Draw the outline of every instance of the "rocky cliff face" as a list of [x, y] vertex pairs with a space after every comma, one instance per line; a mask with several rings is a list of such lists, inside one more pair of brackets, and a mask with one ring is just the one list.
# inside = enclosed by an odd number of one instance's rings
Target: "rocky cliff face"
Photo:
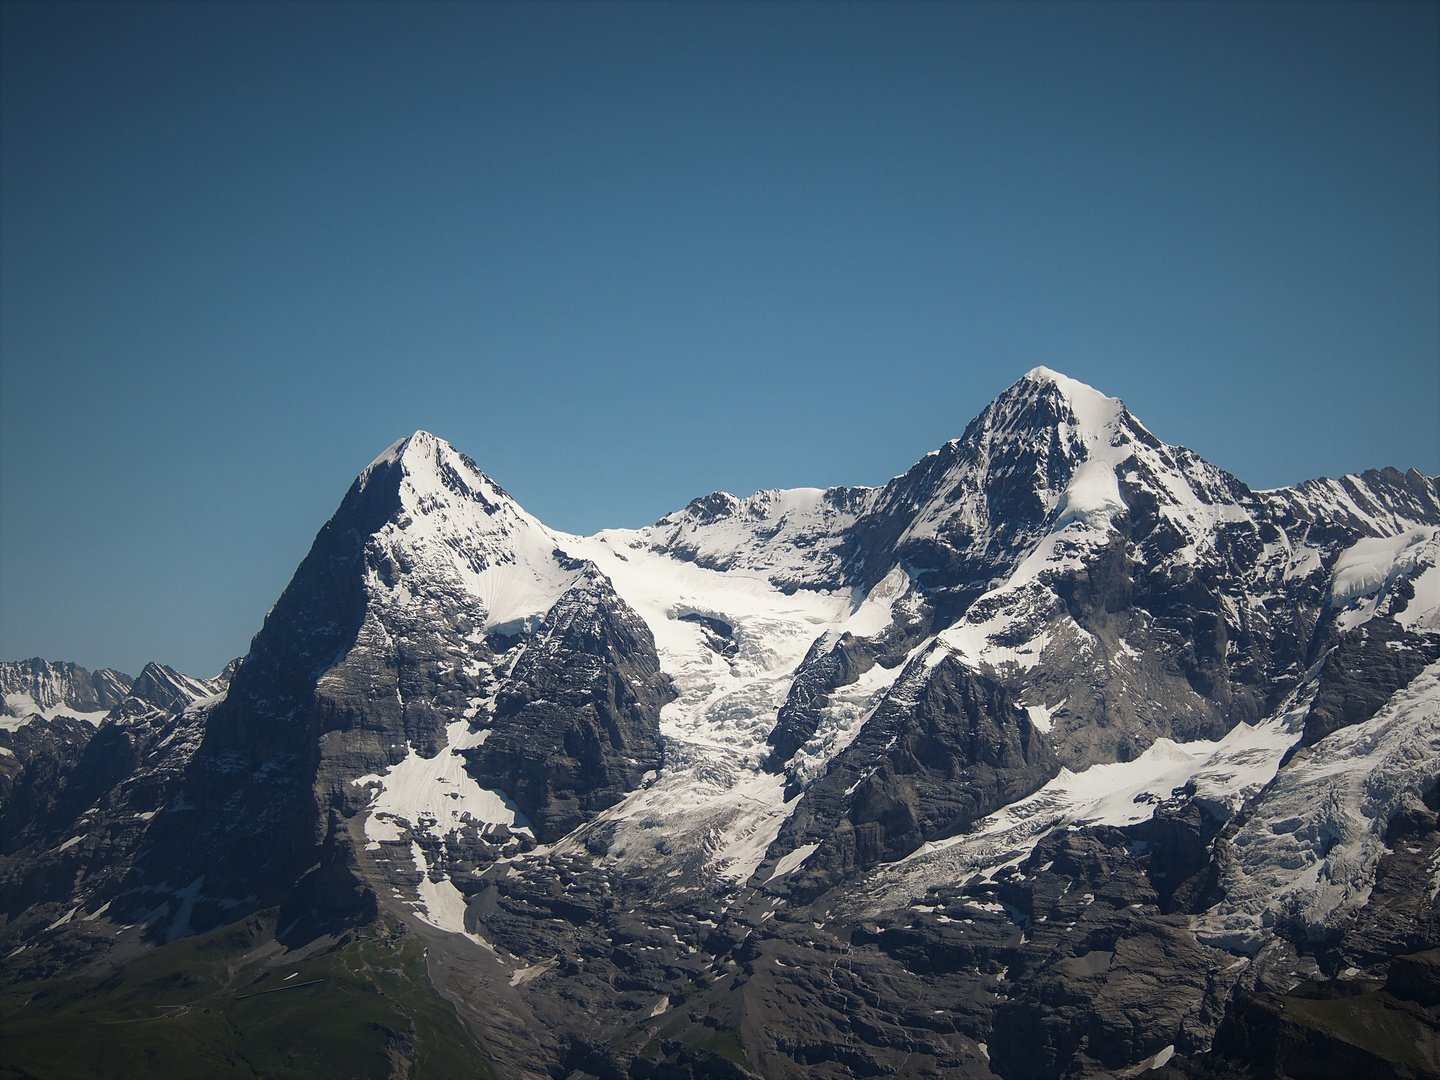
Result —
[[489, 738], [464, 753], [468, 773], [483, 787], [506, 790], [534, 827], [537, 839], [552, 844], [620, 800], [660, 768], [663, 758], [658, 722], [662, 706], [674, 697], [668, 678], [661, 671], [651, 632], [590, 563], [580, 567], [581, 578], [549, 609], [532, 639], [525, 643], [496, 694]]
[[40, 715], [48, 719], [60, 714], [96, 720], [116, 705], [130, 689], [131, 678], [108, 668], [92, 673], [72, 663], [47, 661], [33, 658], [25, 661], [0, 663], [0, 692], [4, 695], [0, 711], [1, 722], [12, 731], [24, 717]]
[[[17, 710], [1, 735], [4, 937], [20, 972], [42, 975], [274, 911], [279, 940], [291, 949], [388, 918], [403, 919], [431, 943], [433, 982], [453, 1000], [502, 1073], [517, 1076], [1092, 1076], [1226, 1068], [1208, 1049], [1245, 1044], [1258, 995], [1286, 995], [1300, 978], [1349, 986], [1387, 978], [1393, 958], [1440, 946], [1430, 853], [1440, 747], [1440, 483], [1393, 469], [1262, 493], [1150, 433], [1118, 400], [1039, 368], [996, 400], [956, 439], [883, 487], [707, 495], [648, 528], [568, 537], [533, 519], [465, 456], [423, 431], [393, 446], [358, 477], [238, 665], [214, 682], [151, 666], [132, 684], [33, 662], [0, 671]], [[89, 692], [105, 716], [68, 720], [52, 710]]]
[[[128, 691], [97, 724], [60, 715], [51, 720], [32, 715], [15, 731], [0, 730], [0, 762], [9, 780], [2, 812], [5, 859], [0, 866], [0, 910], [4, 913], [7, 931], [25, 941], [46, 936], [65, 962], [76, 962], [95, 951], [105, 954], [115, 944], [116, 930], [101, 935], [93, 926], [56, 937], [56, 931], [74, 921], [78, 912], [140, 903], [161, 936], [189, 931], [164, 915], [178, 916], [186, 903], [147, 905], [128, 886], [156, 815], [183, 803], [185, 771], [203, 737], [211, 710], [224, 694], [231, 669], [210, 680], [195, 679], [153, 662], [135, 680], [123, 679]], [[16, 955], [17, 970], [53, 970], [57, 957]]]

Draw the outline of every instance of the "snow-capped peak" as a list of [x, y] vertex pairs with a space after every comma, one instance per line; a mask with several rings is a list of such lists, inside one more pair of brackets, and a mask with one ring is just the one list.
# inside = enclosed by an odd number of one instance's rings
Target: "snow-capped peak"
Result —
[[[1121, 399], [1109, 397], [1089, 385], [1042, 366], [1032, 369], [997, 399], [993, 406], [1001, 416], [1029, 421], [1033, 425], [1036, 420], [1048, 421], [1060, 428], [1062, 447], [1076, 439], [1087, 447], [1112, 445], [1129, 416]], [[1058, 392], [1060, 408], [1054, 410], [1054, 415], [1036, 414], [1031, 409], [1015, 408], [1022, 403], [1029, 404], [1048, 387]], [[1042, 437], [1048, 432], [1031, 430], [1029, 434]]]
[[422, 430], [390, 446], [358, 478], [362, 489], [398, 468], [399, 510], [374, 538], [400, 568], [423, 567], [420, 575], [405, 573], [404, 580], [379, 572], [373, 584], [393, 592], [409, 592], [416, 582], [448, 579], [484, 603], [486, 628], [501, 628], [542, 614], [575, 580], [576, 572], [555, 555], [563, 539], [528, 513], [468, 457], [440, 438]]
[[488, 496], [492, 502], [513, 501], [497, 484], [482, 472], [471, 458], [457, 450], [445, 440], [423, 430], [418, 430], [411, 435], [394, 443], [366, 467], [359, 477], [362, 487], [384, 466], [399, 465], [412, 488], [433, 491], [443, 488], [466, 497]]
[[1017, 387], [1025, 383], [1041, 385], [1053, 385], [1072, 403], [1108, 405], [1120, 405], [1119, 399], [1109, 397], [1087, 384], [1042, 365], [1031, 369], [1014, 385]]

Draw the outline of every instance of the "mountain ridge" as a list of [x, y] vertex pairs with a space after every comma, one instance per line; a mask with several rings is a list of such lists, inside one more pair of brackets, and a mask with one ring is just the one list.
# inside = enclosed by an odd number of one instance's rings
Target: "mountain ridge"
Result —
[[[1423, 814], [1435, 784], [1396, 763], [1416, 755], [1440, 765], [1432, 669], [1440, 650], [1440, 481], [1387, 469], [1262, 492], [1150, 432], [1121, 402], [1046, 368], [1032, 369], [950, 441], [883, 486], [710, 494], [644, 528], [575, 536], [547, 528], [450, 444], [422, 430], [393, 444], [358, 475], [239, 663], [211, 683], [148, 667], [97, 728], [28, 712], [0, 734], [0, 767], [60, 781], [62, 799], [17, 818], [0, 876], [7, 939], [20, 971], [127, 954], [275, 908], [280, 945], [293, 948], [390, 917], [424, 934], [512, 1018], [480, 1017], [449, 992], [503, 1073], [650, 1076], [659, 1063], [700, 1076], [722, 1059], [764, 1075], [989, 1075], [992, 1063], [1038, 1075], [1099, 1075], [1172, 1053], [1203, 1054], [1234, 993], [1288, 989], [1291, 970], [1340, 971], [1328, 935], [1367, 909], [1347, 899], [1314, 912], [1241, 883], [1268, 859], [1299, 860], [1350, 898], [1380, 871], [1395, 814]], [[1314, 759], [1384, 783], [1391, 796], [1338, 813], [1328, 831], [1290, 847], [1251, 839], [1257, 822], [1320, 789]], [[838, 1000], [813, 980], [836, 949], [865, 957]], [[1134, 981], [1147, 966], [1174, 977], [1175, 1003], [1149, 1008]], [[1151, 1028], [1127, 1034], [1105, 997], [1078, 991], [1097, 976]], [[943, 1024], [875, 996], [877, 984], [937, 1003]], [[731, 1032], [741, 1058], [716, 1056], [715, 1032]], [[1027, 1022], [1049, 1031], [1038, 1050], [1017, 1034]], [[1077, 909], [1068, 889], [1109, 900]]]

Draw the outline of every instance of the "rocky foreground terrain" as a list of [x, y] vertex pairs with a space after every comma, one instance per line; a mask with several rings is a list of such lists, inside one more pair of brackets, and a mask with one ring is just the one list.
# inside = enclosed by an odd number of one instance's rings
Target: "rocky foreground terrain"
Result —
[[577, 537], [547, 529], [448, 443], [419, 431], [361, 472], [241, 659], [211, 680], [151, 664], [136, 678], [39, 660], [0, 665], [0, 1018], [0, 1076], [494, 1076], [514, 1078], [849, 1077], [1437, 1077], [1440, 1063], [1440, 480], [1389, 469], [1262, 492], [1153, 435], [1117, 400], [1041, 367], [1024, 376], [950, 442], [883, 487], [709, 494], [648, 528]]

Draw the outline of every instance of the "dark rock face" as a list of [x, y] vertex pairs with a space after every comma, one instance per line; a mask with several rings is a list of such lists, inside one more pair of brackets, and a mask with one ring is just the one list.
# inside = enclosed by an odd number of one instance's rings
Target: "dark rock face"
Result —
[[1310, 746], [1335, 731], [1369, 720], [1397, 690], [1407, 685], [1427, 666], [1440, 657], [1440, 635], [1409, 634], [1391, 618], [1377, 618], [1345, 636], [1325, 658], [1318, 692], [1307, 717], [1301, 746]]
[[[9, 927], [33, 942], [39, 931], [39, 949], [27, 948], [18, 965], [30, 973], [50, 971], [59, 953], [76, 963], [91, 953], [106, 953], [110, 936], [83, 934], [71, 941], [43, 929], [57, 918], [112, 906], [117, 912], [136, 900], [127, 880], [144, 848], [152, 820], [162, 816], [180, 792], [185, 768], [201, 741], [210, 704], [225, 687], [224, 680], [195, 680], [153, 663], [98, 727], [61, 716], [52, 721], [34, 719], [13, 733], [0, 731], [0, 745], [11, 745], [13, 755], [0, 756], [0, 765], [13, 762], [20, 767], [13, 793], [4, 802], [5, 849], [0, 862], [0, 906]], [[164, 932], [184, 901], [169, 909], [153, 896], [140, 906], [154, 908], [152, 921]]]
[[0, 853], [11, 854], [22, 844], [26, 832], [49, 817], [64, 791], [66, 778], [79, 762], [96, 729], [89, 723], [61, 716], [52, 721], [34, 720], [13, 732], [0, 729], [0, 746], [8, 752], [0, 755]]
[[158, 879], [174, 875], [161, 866], [184, 866], [189, 879], [205, 876], [214, 895], [235, 899], [251, 896], [259, 907], [281, 902], [295, 880], [312, 863], [325, 826], [312, 790], [319, 754], [319, 736], [332, 722], [333, 712], [316, 694], [318, 679], [354, 648], [365, 624], [367, 558], [374, 559], [368, 538], [399, 510], [399, 465], [383, 464], [351, 487], [333, 518], [322, 529], [289, 585], [269, 614], [205, 728], [203, 741], [188, 764], [184, 796], [173, 810], [157, 819], [150, 842], [164, 855], [151, 861]]
[[[688, 962], [697, 927], [675, 910], [651, 906], [624, 914], [636, 898], [624, 882], [594, 881], [584, 917], [565, 913], [558, 884], [496, 876], [494, 892], [471, 904], [480, 928], [497, 944], [526, 956], [544, 955], [547, 922], [558, 916], [572, 925], [575, 936], [616, 943], [561, 960], [536, 981], [536, 992], [578, 993], [596, 977], [624, 983], [609, 965], [631, 964], [642, 992], [630, 1007], [641, 1017], [654, 992], [685, 1000], [651, 1020], [632, 1020], [625, 1038], [580, 1040], [569, 1061], [583, 1076], [708, 1075], [700, 1051], [742, 1045], [746, 1070], [766, 1078], [880, 1076], [921, 1077], [1112, 1075], [1166, 1049], [1203, 1047], [1222, 1008], [1231, 956], [1195, 943], [1182, 913], [1165, 913], [1158, 888], [1172, 872], [1184, 878], [1202, 871], [1208, 856], [1200, 818], [1183, 799], [1164, 808], [1173, 820], [1160, 829], [1112, 828], [1063, 829], [1041, 840], [1028, 860], [989, 879], [939, 886], [912, 904], [848, 923], [824, 918], [824, 903], [807, 907], [782, 904], [763, 892], [737, 898], [717, 927], [702, 934], [703, 965]], [[639, 929], [617, 930], [624, 919], [641, 920]], [[562, 1030], [576, 1025], [557, 1015]], [[534, 908], [514, 903], [523, 894]]]
[[854, 742], [833, 761], [827, 774], [807, 790], [776, 841], [775, 850], [788, 851], [810, 842], [820, 846], [786, 884], [793, 898], [812, 899], [839, 881], [880, 862], [901, 858], [928, 840], [951, 836], [1003, 805], [1033, 792], [1060, 768], [1048, 744], [1004, 687], [948, 658], [929, 671], [923, 659], [915, 660]]
[[552, 607], [497, 692], [491, 734], [481, 746], [464, 752], [469, 772], [482, 786], [506, 791], [535, 826], [538, 840], [551, 843], [620, 799], [663, 763], [658, 724], [660, 708], [675, 696], [668, 677], [661, 672], [652, 635], [643, 621], [617, 596], [606, 578], [589, 564], [579, 582]]
[[1217, 1014], [1214, 998], [1231, 958], [1194, 940], [1183, 912], [1166, 913], [1171, 874], [1186, 876], [1204, 869], [1203, 834], [1188, 831], [1183, 812], [1166, 827], [1095, 828], [1056, 832], [1042, 841], [1016, 874], [1002, 878], [998, 898], [1012, 906], [1029, 929], [1010, 976], [1015, 985], [996, 1011], [992, 1055], [1012, 1075], [1046, 1077], [1124, 1068], [1173, 1046], [1184, 1053], [1204, 1046]]
[[1377, 1080], [1407, 1080], [1440, 1076], [1440, 1026], [1432, 1009], [1385, 992], [1366, 992], [1363, 987], [1306, 983], [1287, 994], [1240, 992], [1216, 1033], [1212, 1052], [1200, 1061], [1179, 1063], [1167, 1074], [1203, 1077], [1242, 1076], [1265, 1080], [1280, 1080], [1287, 1077], [1373, 1077]]
[[1432, 949], [1412, 954], [1396, 956], [1391, 963], [1385, 986], [1386, 992], [1401, 1000], [1410, 1001], [1427, 1008], [1440, 1004], [1440, 949]]

